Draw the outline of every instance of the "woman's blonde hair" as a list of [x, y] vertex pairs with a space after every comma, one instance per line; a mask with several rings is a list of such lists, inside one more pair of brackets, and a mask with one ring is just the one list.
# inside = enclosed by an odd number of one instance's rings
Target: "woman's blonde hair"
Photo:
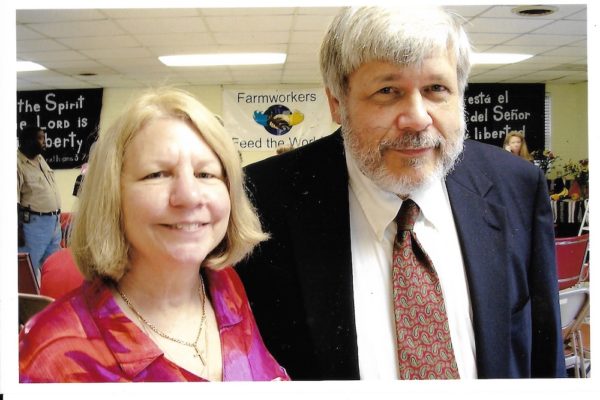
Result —
[[525, 139], [524, 134], [520, 131], [513, 130], [507, 133], [504, 142], [503, 146], [506, 147], [509, 143], [509, 142], [512, 137], [516, 137], [520, 138], [521, 142], [521, 146], [519, 154], [520, 157], [529, 161], [533, 160], [533, 158], [528, 150], [528, 148]]
[[230, 195], [231, 209], [226, 235], [220, 244], [207, 256], [202, 265], [216, 269], [222, 268], [240, 261], [260, 242], [269, 237], [262, 231], [258, 217], [245, 192], [243, 177], [239, 156], [230, 136], [214, 115], [189, 93], [178, 89], [162, 88], [150, 90], [137, 97], [105, 133], [100, 136], [91, 155], [88, 172], [85, 177], [80, 194], [79, 208], [75, 214], [69, 244], [76, 262], [86, 279], [91, 279], [98, 276], [118, 281], [125, 274], [128, 263], [129, 244], [124, 234], [120, 184], [125, 151], [135, 135], [153, 120], [166, 117], [183, 120], [195, 127], [202, 138], [219, 158], [224, 171], [224, 178]]

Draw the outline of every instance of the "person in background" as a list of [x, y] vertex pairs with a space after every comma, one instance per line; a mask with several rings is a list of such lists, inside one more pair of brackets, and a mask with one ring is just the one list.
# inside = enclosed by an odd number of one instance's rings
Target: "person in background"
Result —
[[53, 170], [49, 167], [42, 154], [45, 149], [45, 132], [37, 126], [28, 126], [18, 132], [19, 146], [17, 154], [17, 175], [18, 229], [18, 251], [29, 253], [38, 281], [40, 276], [40, 267], [46, 258], [60, 249], [61, 236], [60, 215], [61, 200]]
[[528, 161], [532, 161], [534, 159], [529, 152], [527, 146], [523, 133], [520, 131], [511, 131], [506, 134], [504, 142], [504, 149], [510, 152], [515, 155], [520, 157]]
[[498, 147], [465, 139], [464, 94], [470, 67], [470, 45], [460, 19], [438, 8], [409, 7], [394, 9], [375, 7], [344, 8], [334, 19], [321, 45], [320, 64], [332, 117], [341, 127], [338, 131], [312, 143], [246, 167], [249, 191], [270, 239], [237, 266], [267, 347], [295, 380], [561, 377], [565, 375], [554, 251], [553, 222], [545, 178], [539, 168], [524, 164]]
[[276, 149], [276, 154], [279, 155], [292, 150], [294, 149], [294, 146], [290, 145], [291, 146], [281, 146]]
[[19, 336], [20, 382], [68, 382], [288, 380], [287, 374], [266, 349], [257, 328], [241, 282], [231, 265], [247, 255], [256, 244], [267, 237], [244, 191], [242, 171], [232, 139], [210, 112], [190, 94], [174, 89], [158, 89], [141, 95], [100, 138], [92, 154], [88, 173], [84, 181], [69, 243], [75, 261], [86, 280], [80, 287], [54, 302], [27, 322]]

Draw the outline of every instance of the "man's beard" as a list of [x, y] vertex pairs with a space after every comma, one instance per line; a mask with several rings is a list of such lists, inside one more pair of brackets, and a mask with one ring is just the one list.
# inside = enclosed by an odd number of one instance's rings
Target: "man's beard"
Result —
[[[362, 173], [369, 178], [382, 189], [404, 197], [409, 195], [419, 188], [423, 187], [436, 180], [444, 178], [454, 167], [459, 156], [463, 150], [465, 127], [466, 125], [461, 111], [460, 125], [457, 132], [450, 138], [445, 138], [440, 135], [427, 132], [405, 132], [400, 137], [382, 140], [377, 148], [362, 147], [357, 133], [353, 131], [351, 122], [343, 108], [341, 113], [342, 123], [342, 133], [347, 149], [357, 164]], [[415, 149], [432, 147], [437, 154], [434, 163], [433, 169], [428, 173], [424, 171], [411, 174], [395, 175], [388, 168], [383, 159], [384, 152], [388, 149]], [[416, 157], [408, 161], [408, 167], [416, 170], [428, 168], [426, 160]]]

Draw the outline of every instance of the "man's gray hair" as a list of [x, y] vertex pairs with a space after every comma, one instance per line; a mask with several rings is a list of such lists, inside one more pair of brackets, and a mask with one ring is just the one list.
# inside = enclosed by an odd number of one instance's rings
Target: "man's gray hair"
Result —
[[408, 9], [371, 7], [346, 8], [336, 16], [323, 40], [320, 53], [320, 65], [324, 83], [336, 98], [343, 100], [348, 91], [348, 76], [366, 62], [381, 61], [402, 65], [418, 66], [427, 58], [441, 51], [453, 51], [457, 61], [457, 77], [461, 99], [464, 94], [471, 65], [470, 57], [471, 45], [457, 15], [451, 14], [438, 7], [422, 8], [412, 6]]

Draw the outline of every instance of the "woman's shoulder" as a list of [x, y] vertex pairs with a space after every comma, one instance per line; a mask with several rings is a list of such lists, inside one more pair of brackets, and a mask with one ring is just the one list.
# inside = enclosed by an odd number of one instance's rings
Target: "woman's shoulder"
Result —
[[86, 291], [84, 287], [79, 288], [60, 298], [49, 304], [46, 308], [29, 319], [24, 326], [20, 335], [21, 339], [25, 337], [39, 339], [47, 337], [51, 340], [57, 339], [54, 337], [69, 334], [69, 328], [74, 325], [77, 325], [82, 313], [87, 313], [86, 307], [82, 307]]
[[25, 382], [60, 382], [78, 380], [71, 375], [74, 373], [80, 373], [83, 365], [89, 364], [92, 360], [103, 354], [102, 335], [94, 319], [94, 305], [99, 301], [96, 297], [106, 292], [106, 288], [96, 282], [85, 282], [82, 286], [50, 304], [44, 310], [33, 317], [26, 323], [19, 336], [19, 347], [20, 381]]

